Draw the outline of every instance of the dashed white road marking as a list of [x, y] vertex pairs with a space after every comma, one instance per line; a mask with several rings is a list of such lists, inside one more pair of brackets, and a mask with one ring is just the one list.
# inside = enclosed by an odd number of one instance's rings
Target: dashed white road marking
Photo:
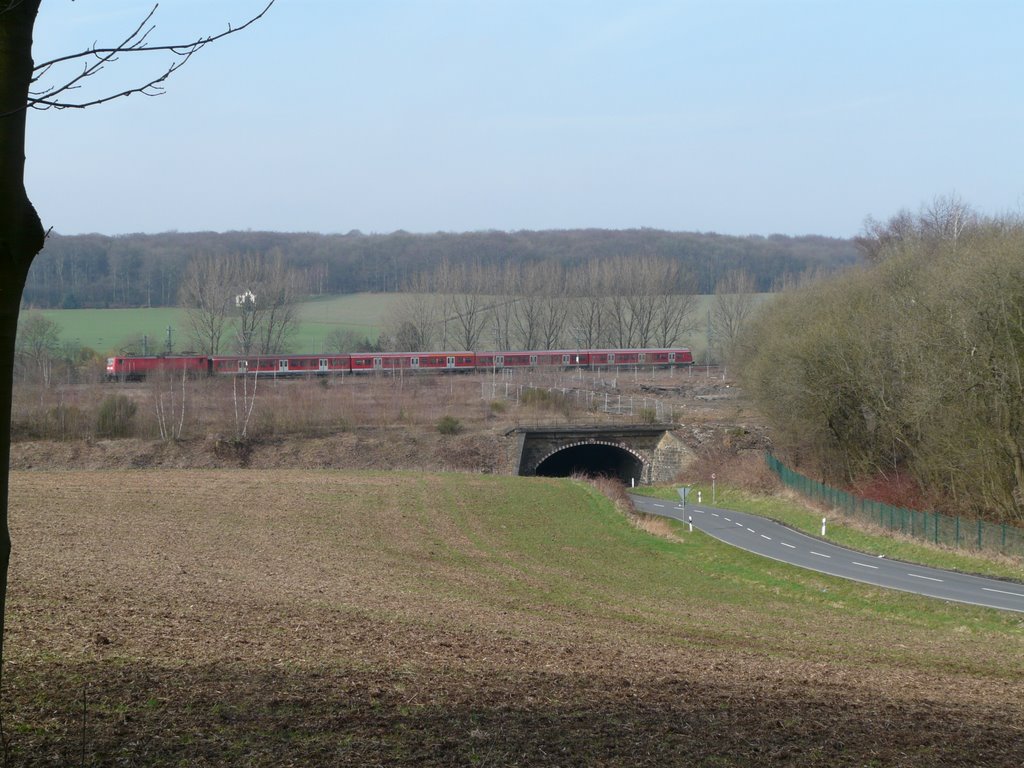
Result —
[[798, 548], [796, 546], [785, 542], [781, 542], [782, 545], [789, 548], [794, 549]]
[[824, 554], [813, 551], [810, 552], [810, 554], [825, 558], [831, 558], [831, 555]]
[[1020, 597], [1024, 597], [1024, 594], [1020, 593], [1007, 591], [996, 589], [983, 587], [982, 590], [986, 591], [1009, 595]]
[[874, 565], [866, 564], [855, 561], [851, 561], [852, 563], [853, 564], [859, 566], [877, 570], [879, 567]]
[[720, 514], [712, 512], [714, 513], [711, 514], [716, 517], [719, 517], [719, 515]]
[[729, 522], [733, 522], [732, 521], [731, 519], [727, 517], [723, 517], [724, 520]]
[[943, 582], [943, 579], [936, 578], [922, 575], [913, 573], [908, 573], [907, 575], [912, 577], [931, 581], [936, 582]]
[[743, 527], [743, 524], [739, 522], [736, 522], [735, 525], [739, 527]]
[[752, 533], [755, 533], [754, 529], [747, 527], [747, 530]]
[[656, 504], [652, 505], [658, 508], [664, 508], [664, 505], [655, 503]]
[[773, 540], [768, 536], [767, 535], [761, 534], [761, 537], [769, 541]]

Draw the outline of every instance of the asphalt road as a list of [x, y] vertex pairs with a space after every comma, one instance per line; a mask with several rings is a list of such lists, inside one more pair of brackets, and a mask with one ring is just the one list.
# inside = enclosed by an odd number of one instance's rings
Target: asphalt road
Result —
[[925, 567], [859, 553], [798, 532], [767, 519], [739, 512], [698, 504], [686, 504], [685, 509], [678, 503], [640, 496], [630, 495], [635, 507], [639, 511], [687, 522], [691, 518], [694, 527], [723, 542], [762, 556], [819, 572], [881, 587], [899, 590], [944, 600], [1024, 613], [1024, 585]]

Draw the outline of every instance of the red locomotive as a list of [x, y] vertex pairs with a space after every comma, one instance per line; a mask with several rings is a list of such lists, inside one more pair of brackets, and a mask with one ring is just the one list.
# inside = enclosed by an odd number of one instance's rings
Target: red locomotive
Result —
[[275, 355], [193, 356], [162, 356], [112, 357], [107, 359], [106, 375], [111, 380], [140, 380], [156, 372], [165, 371], [195, 375], [244, 375], [299, 376], [374, 372], [457, 371], [490, 371], [508, 368], [539, 368], [543, 369], [584, 367], [611, 368], [642, 366], [669, 367], [692, 365], [693, 357], [688, 348], [653, 349], [552, 350], [503, 352], [433, 352]]

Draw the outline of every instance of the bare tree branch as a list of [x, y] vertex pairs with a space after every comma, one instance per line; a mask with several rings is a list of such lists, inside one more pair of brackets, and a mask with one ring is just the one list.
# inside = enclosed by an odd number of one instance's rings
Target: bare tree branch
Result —
[[[37, 90], [30, 90], [25, 108], [44, 110], [51, 109], [84, 109], [135, 94], [158, 96], [164, 92], [162, 85], [173, 73], [185, 65], [193, 55], [209, 44], [246, 29], [264, 16], [277, 0], [269, 0], [262, 10], [239, 26], [228, 25], [226, 31], [179, 43], [150, 44], [149, 39], [157, 25], [151, 23], [160, 5], [156, 3], [133, 31], [119, 43], [111, 47], [100, 47], [96, 44], [84, 50], [45, 61], [34, 66], [32, 84], [39, 83], [57, 66], [78, 60], [85, 60], [81, 71], [61, 84]], [[121, 54], [168, 53], [176, 58], [156, 76], [144, 83], [106, 95], [79, 101], [72, 101], [62, 98], [82, 87], [83, 82], [103, 71], [106, 65], [117, 61]], [[7, 5], [0, 13], [10, 9], [14, 5]], [[10, 0], [16, 4], [22, 0]]]

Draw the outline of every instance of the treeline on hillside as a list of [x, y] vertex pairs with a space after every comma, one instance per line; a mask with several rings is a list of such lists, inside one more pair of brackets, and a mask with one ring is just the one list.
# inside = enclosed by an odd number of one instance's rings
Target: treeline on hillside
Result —
[[856, 488], [911, 479], [921, 494], [920, 500], [947, 511], [968, 512], [1012, 522], [1024, 521], [1024, 224], [1018, 219], [982, 219], [961, 206], [955, 216], [899, 215], [884, 226], [871, 222], [863, 242], [872, 265], [782, 295], [764, 307], [741, 339], [739, 364], [744, 383], [773, 424], [777, 448], [792, 462], [820, 472], [824, 479]]
[[301, 277], [301, 291], [307, 295], [401, 291], [438, 270], [442, 264], [479, 264], [490, 267], [552, 263], [568, 269], [596, 261], [645, 255], [674, 260], [694, 276], [696, 293], [712, 293], [724, 275], [741, 268], [754, 278], [757, 291], [766, 292], [807, 272], [830, 272], [855, 263], [860, 259], [852, 241], [815, 236], [789, 237], [780, 235], [737, 237], [706, 233], [682, 233], [648, 229], [620, 230], [580, 230], [413, 234], [401, 231], [386, 235], [247, 232], [105, 236], [101, 235], [51, 236], [33, 264], [24, 293], [25, 305], [40, 308], [176, 306], [189, 262], [198, 257], [244, 256], [283, 261]]

